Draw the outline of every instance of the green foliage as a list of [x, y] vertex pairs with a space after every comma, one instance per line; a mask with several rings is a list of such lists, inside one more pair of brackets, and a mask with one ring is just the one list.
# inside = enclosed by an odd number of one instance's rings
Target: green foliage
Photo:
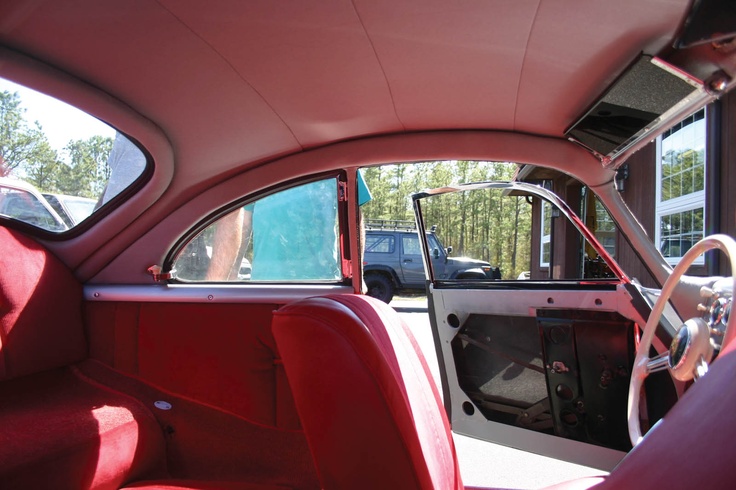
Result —
[[70, 162], [59, 181], [59, 191], [63, 193], [85, 197], [96, 198], [101, 195], [110, 177], [110, 168], [107, 164], [108, 157], [112, 149], [113, 139], [108, 137], [94, 136], [86, 140], [78, 140], [70, 141], [65, 148], [70, 157]]
[[12, 175], [23, 179], [43, 192], [53, 192], [85, 197], [96, 198], [101, 195], [110, 176], [110, 169], [107, 163], [108, 156], [112, 148], [113, 139], [108, 137], [94, 136], [86, 140], [71, 140], [64, 149], [68, 158], [64, 159], [51, 146], [41, 126], [38, 122], [31, 126], [24, 119], [25, 110], [21, 105], [21, 100], [18, 93], [0, 92], [0, 176]]
[[[453, 246], [453, 256], [466, 256], [487, 260], [493, 265], [500, 267], [504, 278], [516, 278], [520, 272], [529, 270], [531, 259], [531, 207], [523, 197], [503, 196], [496, 190], [444, 194], [424, 201], [423, 212], [426, 225], [437, 225], [437, 234], [446, 246]], [[363, 206], [362, 211], [366, 219], [413, 220], [414, 214], [411, 205], [410, 195], [421, 190], [459, 183], [491, 181], [511, 181], [517, 168], [515, 164], [494, 162], [441, 161], [367, 168], [363, 170], [363, 176], [374, 198]]]
[[53, 173], [53, 169], [58, 163], [58, 155], [51, 147], [40, 125], [29, 126], [23, 117], [25, 111], [21, 106], [21, 101], [18, 94], [4, 91], [0, 93], [0, 176], [22, 173], [31, 174], [44, 181]]

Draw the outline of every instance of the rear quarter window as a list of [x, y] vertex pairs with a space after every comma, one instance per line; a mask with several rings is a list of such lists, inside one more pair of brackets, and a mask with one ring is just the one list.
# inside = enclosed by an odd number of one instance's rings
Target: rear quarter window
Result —
[[3, 217], [17, 220], [50, 232], [59, 233], [71, 230], [105, 207], [108, 203], [143, 176], [148, 164], [145, 154], [127, 137], [89, 114], [51, 97], [4, 79], [0, 79], [0, 192], [9, 196], [23, 194], [26, 198], [0, 204], [0, 213]]
[[329, 178], [290, 188], [267, 196], [232, 211], [208, 226], [187, 243], [174, 259], [173, 268], [177, 279], [189, 282], [333, 282], [342, 280], [341, 257], [339, 244], [337, 200], [337, 179]]

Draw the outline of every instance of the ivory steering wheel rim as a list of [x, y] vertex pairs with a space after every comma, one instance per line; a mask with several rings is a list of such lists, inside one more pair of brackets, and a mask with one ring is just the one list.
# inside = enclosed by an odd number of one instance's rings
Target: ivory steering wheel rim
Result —
[[[736, 294], [736, 241], [728, 235], [716, 234], [704, 238], [694, 245], [682, 258], [666, 281], [662, 288], [661, 293], [652, 309], [638, 345], [635, 358], [630, 381], [627, 411], [629, 434], [632, 446], [636, 446], [642, 439], [639, 410], [641, 389], [644, 381], [649, 376], [648, 363], [652, 360], [648, 357], [654, 335], [664, 309], [680, 279], [698, 256], [707, 251], [718, 249], [725, 253], [731, 263], [733, 290]], [[729, 344], [736, 332], [734, 326], [736, 314], [730, 314], [726, 328], [722, 348]]]

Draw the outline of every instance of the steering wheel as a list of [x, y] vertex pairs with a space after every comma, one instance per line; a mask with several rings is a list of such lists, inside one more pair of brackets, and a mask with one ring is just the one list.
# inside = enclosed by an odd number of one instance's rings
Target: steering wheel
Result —
[[[668, 351], [649, 359], [649, 353], [654, 335], [664, 309], [680, 279], [696, 258], [706, 251], [718, 249], [724, 252], [730, 261], [732, 276], [732, 294], [736, 293], [736, 241], [728, 235], [718, 234], [704, 238], [693, 246], [680, 261], [666, 281], [647, 321], [638, 346], [630, 381], [628, 401], [628, 429], [632, 445], [636, 446], [642, 439], [639, 410], [641, 389], [644, 381], [650, 373], [668, 369], [674, 378], [683, 381], [698, 378], [707, 372], [708, 365], [713, 357], [713, 347], [710, 341], [710, 328], [703, 318], [699, 317], [689, 319], [680, 327]], [[726, 346], [736, 334], [736, 330], [733, 326], [736, 321], [736, 312], [730, 312], [721, 348]]]

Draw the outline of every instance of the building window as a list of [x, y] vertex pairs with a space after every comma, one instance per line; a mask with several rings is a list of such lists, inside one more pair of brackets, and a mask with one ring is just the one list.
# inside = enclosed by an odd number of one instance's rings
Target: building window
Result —
[[551, 258], [551, 245], [552, 223], [552, 205], [546, 201], [542, 201], [541, 210], [541, 230], [540, 253], [540, 267], [544, 268], [550, 266]]
[[[616, 258], [616, 242], [617, 228], [609, 213], [603, 205], [589, 188], [585, 187], [582, 190], [584, 197], [583, 215], [585, 219], [584, 223], [588, 230], [592, 232], [598, 241], [612, 258]], [[585, 253], [588, 259], [594, 260], [598, 257], [598, 253], [586, 239], [585, 248]]]
[[[704, 237], [705, 221], [706, 123], [705, 108], [680, 122], [657, 139], [657, 174], [655, 240], [660, 250], [669, 264], [675, 265], [692, 246]], [[703, 264], [702, 256], [696, 260], [694, 264]]]
[[602, 204], [596, 198], [595, 202], [596, 214], [596, 228], [594, 233], [596, 238], [603, 246], [608, 254], [615, 259], [616, 253], [615, 247], [616, 239], [616, 225], [608, 212]]

